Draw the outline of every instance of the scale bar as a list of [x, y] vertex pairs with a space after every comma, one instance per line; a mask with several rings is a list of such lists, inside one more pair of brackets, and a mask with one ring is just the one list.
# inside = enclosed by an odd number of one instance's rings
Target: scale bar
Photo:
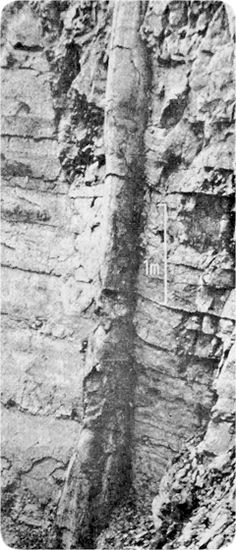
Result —
[[167, 305], [167, 294], [168, 292], [167, 275], [168, 268], [167, 263], [167, 216], [168, 218], [167, 211], [167, 207], [166, 203], [163, 203], [164, 213], [164, 305]]

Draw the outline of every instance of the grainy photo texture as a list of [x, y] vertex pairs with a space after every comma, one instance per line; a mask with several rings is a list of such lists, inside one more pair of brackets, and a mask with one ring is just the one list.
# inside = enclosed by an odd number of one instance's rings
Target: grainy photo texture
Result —
[[225, 548], [234, 538], [234, 314], [234, 202], [233, 169], [235, 144], [234, 113], [234, 15], [230, 7], [221, 1], [181, 0], [25, 0], [8, 3], [2, 11], [2, 333], [2, 538], [9, 547], [18, 549], [179, 550], [215, 550]]

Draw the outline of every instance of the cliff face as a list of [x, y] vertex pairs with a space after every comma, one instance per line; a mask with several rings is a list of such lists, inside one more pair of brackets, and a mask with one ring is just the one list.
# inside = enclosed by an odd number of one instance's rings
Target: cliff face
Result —
[[[32, 548], [93, 547], [96, 536], [108, 522], [113, 507], [133, 487], [138, 499], [149, 508], [154, 495], [154, 520], [158, 534], [154, 544], [158, 547], [218, 548], [232, 537], [232, 425], [234, 408], [233, 356], [229, 354], [234, 321], [233, 238], [234, 79], [233, 64], [234, 29], [232, 12], [221, 2], [148, 1], [120, 2], [63, 0], [33, 2], [11, 2], [2, 14], [2, 70], [3, 120], [2, 124], [3, 344], [6, 365], [2, 373], [3, 437], [3, 536], [8, 545]], [[210, 531], [223, 506], [225, 513], [222, 529]], [[184, 443], [197, 433], [197, 442], [184, 451]], [[159, 484], [171, 458], [176, 461]], [[167, 268], [167, 296], [163, 292]], [[120, 546], [133, 543], [125, 538]]]
[[153, 514], [157, 535], [155, 542], [155, 547], [164, 549], [188, 547], [192, 549], [201, 548], [217, 549], [231, 542], [234, 536], [235, 526], [235, 493], [234, 482], [235, 464], [234, 431], [235, 401], [234, 375], [235, 369], [235, 335], [227, 345], [227, 358], [222, 358], [222, 362], [217, 379], [214, 384], [218, 399], [211, 412], [211, 419], [208, 425], [206, 433], [202, 441], [188, 444], [187, 448], [182, 451], [161, 481], [159, 495], [153, 500]]
[[[137, 288], [138, 298], [134, 321], [137, 335], [136, 350], [138, 378], [135, 393], [134, 464], [136, 484], [148, 483], [155, 490], [165, 467], [167, 458], [180, 449], [184, 439], [200, 428], [205, 428], [209, 418], [209, 412], [214, 400], [212, 381], [221, 353], [222, 338], [219, 324], [224, 305], [231, 293], [234, 284], [233, 265], [231, 254], [233, 192], [232, 169], [234, 140], [232, 116], [234, 97], [233, 87], [233, 43], [225, 7], [220, 3], [150, 2], [140, 32], [150, 58], [152, 76], [149, 101], [149, 115], [145, 136], [146, 164], [146, 190], [144, 208], [146, 220], [143, 238], [145, 252], [140, 265]], [[163, 306], [164, 298], [163, 271], [164, 204], [167, 204], [168, 290], [167, 306]], [[147, 277], [143, 259], [160, 266], [158, 278]], [[231, 324], [230, 320], [223, 325], [230, 330]]]
[[[3, 374], [3, 448], [4, 486], [3, 507], [6, 512], [6, 539], [14, 545], [47, 547], [51, 539], [51, 521], [55, 522], [55, 511], [68, 468], [77, 448], [89, 393], [101, 403], [100, 376], [96, 370], [97, 360], [94, 353], [90, 361], [92, 340], [99, 341], [104, 334], [94, 310], [99, 308], [100, 277], [99, 272], [102, 255], [102, 226], [104, 187], [104, 147], [103, 142], [104, 98], [106, 74], [106, 44], [111, 28], [106, 29], [109, 13], [106, 4], [81, 4], [66, 2], [15, 2], [5, 9], [2, 20], [4, 45], [2, 81], [4, 105], [3, 112], [3, 156], [2, 175], [4, 179], [3, 192], [3, 302], [5, 330], [4, 334], [5, 370]], [[93, 417], [97, 415], [95, 401]], [[88, 446], [90, 434], [86, 434]]]

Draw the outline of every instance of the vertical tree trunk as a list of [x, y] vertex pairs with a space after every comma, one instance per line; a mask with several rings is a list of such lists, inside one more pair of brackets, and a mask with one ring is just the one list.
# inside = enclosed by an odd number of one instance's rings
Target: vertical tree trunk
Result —
[[101, 248], [104, 258], [101, 274], [101, 284], [97, 310], [98, 327], [89, 342], [85, 364], [86, 375], [84, 381], [84, 420], [78, 447], [69, 467], [68, 476], [58, 509], [58, 525], [66, 548], [73, 548], [76, 544], [91, 545], [94, 537], [106, 522], [113, 506], [129, 487], [131, 480], [131, 446], [132, 402], [134, 378], [132, 317], [134, 306], [134, 280], [137, 269], [141, 206], [144, 183], [143, 166], [143, 140], [146, 118], [146, 101], [147, 73], [144, 50], [139, 35], [142, 18], [142, 2], [120, 2], [115, 3], [114, 9], [108, 72], [105, 122], [106, 164], [106, 207], [104, 229], [104, 242]]

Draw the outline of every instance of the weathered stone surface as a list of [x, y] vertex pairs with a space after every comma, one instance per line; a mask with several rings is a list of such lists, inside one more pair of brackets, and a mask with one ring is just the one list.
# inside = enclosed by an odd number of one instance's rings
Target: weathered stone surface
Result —
[[[120, 539], [114, 510], [110, 528], [97, 539], [99, 548], [145, 547], [180, 548], [219, 548], [233, 539], [232, 453], [234, 401], [232, 334], [235, 318], [233, 243], [234, 79], [234, 24], [229, 8], [220, 2], [147, 1], [31, 1], [10, 3], [2, 13], [2, 134], [3, 353], [2, 388], [3, 424], [3, 536], [7, 544], [19, 548], [53, 548], [93, 547], [100, 530], [107, 525], [114, 506], [133, 485], [134, 497], [124, 508], [127, 519]], [[168, 297], [164, 304], [164, 203], [167, 208]], [[159, 496], [154, 500], [155, 537], [150, 504], [171, 459], [176, 460], [161, 482]], [[152, 273], [145, 271], [145, 261], [155, 266]], [[184, 443], [197, 432], [197, 443]], [[122, 504], [117, 516], [122, 520]]]
[[[234, 447], [234, 434], [235, 398], [234, 378], [235, 364], [235, 351], [231, 346], [231, 352], [224, 362], [215, 384], [218, 399], [211, 411], [212, 419], [209, 423], [203, 440], [197, 444], [192, 444], [181, 453], [162, 479], [159, 494], [153, 501], [153, 516], [157, 534], [154, 547], [171, 548], [187, 547], [192, 548], [218, 548], [230, 541], [234, 532], [234, 519], [231, 506], [233, 494], [233, 485], [235, 458]], [[165, 515], [169, 510], [168, 520]]]
[[[96, 94], [86, 98], [93, 85], [91, 77], [80, 91], [84, 113], [77, 109], [77, 117], [73, 124], [75, 97], [66, 98], [67, 91], [78, 72], [78, 66], [74, 65], [74, 73], [69, 75], [71, 33], [67, 29], [72, 20], [66, 5], [28, 2], [22, 4], [16, 2], [6, 7], [3, 13], [2, 97], [3, 101], [2, 187], [3, 294], [2, 304], [4, 316], [3, 331], [4, 367], [2, 371], [2, 404], [8, 418], [3, 417], [4, 429], [4, 455], [6, 459], [6, 477], [2, 502], [4, 512], [3, 535], [7, 544], [19, 547], [57, 547], [58, 543], [55, 527], [55, 513], [69, 461], [77, 445], [84, 415], [83, 389], [85, 369], [84, 357], [89, 334], [98, 326], [90, 308], [94, 309], [100, 259], [98, 252], [101, 235], [104, 159], [104, 150], [102, 134], [103, 114], [100, 105], [94, 111], [93, 104]], [[88, 180], [74, 180], [72, 188], [67, 167], [73, 165], [77, 144], [73, 131], [78, 125], [78, 136], [93, 152], [96, 165], [94, 172], [98, 193], [87, 186]], [[97, 49], [101, 54], [100, 48], [107, 11], [101, 7], [97, 23], [98, 39]], [[91, 68], [85, 44], [82, 64], [84, 77]], [[75, 33], [81, 18], [80, 14], [73, 21]], [[93, 53], [91, 34], [88, 41], [88, 49]], [[68, 163], [63, 164], [63, 153], [65, 149]], [[100, 136], [100, 142], [93, 132], [93, 125]], [[67, 121], [67, 132], [61, 132]], [[67, 22], [63, 28], [63, 19], [66, 14]], [[89, 170], [90, 156], [85, 162]], [[60, 50], [60, 37], [61, 27], [63, 31]], [[80, 134], [86, 128], [85, 139]], [[97, 53], [95, 62], [100, 63]], [[57, 77], [62, 78], [57, 86]], [[87, 107], [91, 114], [87, 116]]]
[[[139, 296], [134, 319], [137, 336], [137, 380], [134, 416], [135, 422], [133, 456], [136, 486], [139, 492], [144, 486], [155, 484], [164, 470], [165, 460], [200, 426], [206, 426], [214, 396], [211, 380], [221, 356], [222, 344], [232, 332], [231, 305], [225, 306], [234, 286], [234, 267], [230, 242], [232, 238], [231, 213], [233, 202], [233, 145], [232, 107], [234, 103], [232, 58], [233, 50], [228, 14], [222, 4], [208, 4], [188, 5], [181, 2], [149, 2], [140, 33], [148, 49], [152, 78], [152, 85], [149, 103], [149, 117], [145, 136], [146, 156], [145, 171], [149, 191], [145, 194], [145, 208], [146, 217], [141, 244], [145, 250], [143, 259], [159, 266], [157, 277], [147, 274], [144, 261], [140, 265], [137, 290]], [[168, 300], [164, 305], [164, 246], [164, 202], [168, 209], [167, 243], [168, 252]], [[161, 364], [173, 364], [172, 353], [175, 357], [172, 381], [168, 379], [169, 371], [161, 368]], [[196, 365], [202, 363], [201, 385], [194, 377]], [[226, 427], [222, 428], [227, 443]], [[216, 439], [220, 443], [221, 436], [216, 435]], [[153, 462], [156, 453], [156, 466]]]

